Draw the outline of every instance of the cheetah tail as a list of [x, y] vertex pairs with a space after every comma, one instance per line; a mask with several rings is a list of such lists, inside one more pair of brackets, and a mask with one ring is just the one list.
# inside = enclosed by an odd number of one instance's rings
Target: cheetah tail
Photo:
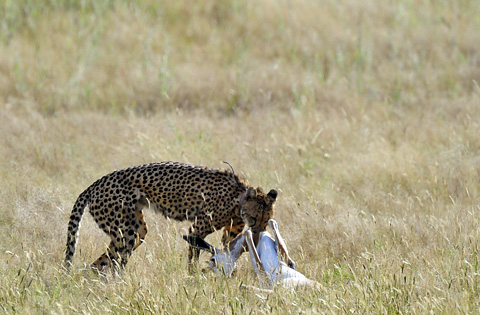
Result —
[[89, 188], [79, 195], [79, 196], [75, 203], [71, 214], [69, 223], [68, 225], [67, 240], [65, 252], [65, 260], [64, 265], [66, 269], [70, 268], [74, 254], [76, 245], [78, 232], [85, 207], [86, 207], [90, 200]]

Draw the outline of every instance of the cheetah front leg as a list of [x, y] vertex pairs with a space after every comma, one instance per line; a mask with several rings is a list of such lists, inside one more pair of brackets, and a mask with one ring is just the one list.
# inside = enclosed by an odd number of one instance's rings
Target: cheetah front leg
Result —
[[[200, 215], [195, 218], [195, 222], [189, 229], [188, 235], [189, 235], [204, 239], [207, 236], [216, 230], [216, 227], [212, 226], [212, 222], [204, 215]], [[190, 272], [199, 261], [200, 251], [199, 249], [189, 245], [188, 252], [188, 261], [189, 267]]]
[[240, 234], [241, 234], [244, 228], [245, 224], [242, 219], [234, 219], [232, 220], [231, 220], [230, 224], [225, 226], [223, 231], [222, 242], [226, 250], [229, 246], [230, 242], [234, 239]]
[[[190, 269], [198, 262], [200, 254], [200, 250], [192, 246], [189, 246], [188, 251], [188, 257], [189, 269]], [[188, 235], [190, 235], [202, 238], [203, 239], [206, 235], [202, 237], [198, 236], [198, 235], [194, 226], [193, 224], [189, 229]]]

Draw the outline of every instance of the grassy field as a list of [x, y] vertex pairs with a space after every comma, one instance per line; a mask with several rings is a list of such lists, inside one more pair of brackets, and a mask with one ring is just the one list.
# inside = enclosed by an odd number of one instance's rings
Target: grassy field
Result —
[[[480, 306], [480, 136], [480, 2], [467, 0], [447, 1], [264, 0], [142, 1], [4, 0], [0, 4], [0, 309], [3, 313], [152, 313], [157, 314], [254, 313], [347, 313], [387, 314], [427, 313], [477, 313]], [[77, 196], [93, 181], [116, 169], [165, 159], [224, 168], [227, 160], [250, 184], [279, 190], [276, 217], [298, 270], [321, 283], [321, 291], [288, 292], [281, 289], [272, 294], [257, 294], [241, 289], [241, 284], [257, 284], [245, 254], [234, 278], [187, 272], [187, 244], [180, 238], [189, 226], [147, 212], [148, 233], [145, 244], [134, 253], [123, 275], [106, 281], [81, 269], [104, 252], [107, 240], [88, 214], [84, 215], [72, 273], [61, 272], [69, 213]], [[220, 244], [219, 234], [207, 238], [211, 243]]]

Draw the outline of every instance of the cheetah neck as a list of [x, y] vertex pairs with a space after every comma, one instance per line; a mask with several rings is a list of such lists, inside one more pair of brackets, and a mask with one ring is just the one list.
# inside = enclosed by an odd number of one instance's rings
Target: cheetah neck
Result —
[[238, 198], [238, 202], [237, 213], [238, 216], [241, 216], [241, 206], [246, 196], [247, 190], [248, 189], [245, 189]]

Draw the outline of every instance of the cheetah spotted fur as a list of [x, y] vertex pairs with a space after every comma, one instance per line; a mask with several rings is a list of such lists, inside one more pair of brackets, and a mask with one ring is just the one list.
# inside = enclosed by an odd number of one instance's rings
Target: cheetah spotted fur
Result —
[[[75, 249], [80, 222], [86, 207], [99, 227], [110, 237], [111, 241], [106, 251], [92, 264], [93, 268], [100, 270], [117, 266], [124, 267], [133, 251], [142, 243], [147, 233], [147, 228], [143, 212], [145, 207], [161, 213], [166, 217], [181, 221], [187, 220], [193, 223], [189, 230], [189, 235], [203, 238], [217, 230], [224, 229], [222, 241], [225, 246], [240, 233], [246, 224], [254, 233], [265, 230], [269, 220], [274, 216], [274, 204], [278, 192], [272, 189], [267, 195], [259, 188], [254, 188], [248, 185], [230, 170], [215, 169], [176, 162], [161, 162], [131, 167], [113, 172], [96, 181], [80, 194], [74, 205], [68, 226], [65, 263], [67, 268], [71, 265]], [[189, 262], [198, 261], [199, 250], [189, 246]]]

